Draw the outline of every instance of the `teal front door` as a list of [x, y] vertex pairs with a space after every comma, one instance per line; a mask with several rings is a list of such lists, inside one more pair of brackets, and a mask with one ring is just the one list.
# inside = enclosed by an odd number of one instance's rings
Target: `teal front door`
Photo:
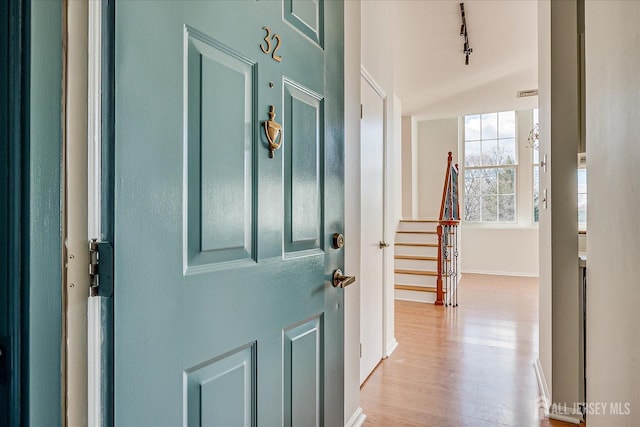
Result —
[[[333, 271], [343, 267], [343, 249], [333, 249], [331, 235], [343, 232], [343, 7], [340, 1], [252, 0], [244, 1], [121, 1], [116, 3], [115, 34], [115, 176], [114, 405], [116, 426], [343, 426], [343, 290], [332, 286]], [[268, 134], [278, 148], [270, 156]], [[266, 126], [273, 108], [273, 122]]]

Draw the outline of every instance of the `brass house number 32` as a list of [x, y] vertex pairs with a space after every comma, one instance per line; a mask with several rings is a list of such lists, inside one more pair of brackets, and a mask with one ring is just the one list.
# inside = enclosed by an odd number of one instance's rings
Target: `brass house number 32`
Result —
[[[276, 53], [280, 47], [281, 43], [281, 39], [280, 35], [276, 34], [272, 34], [270, 28], [266, 26], [262, 28], [267, 32], [264, 38], [264, 44], [262, 43], [260, 44], [260, 48], [263, 53], [267, 54], [271, 54], [272, 59], [281, 63], [282, 57]], [[275, 41], [275, 46], [273, 45]]]

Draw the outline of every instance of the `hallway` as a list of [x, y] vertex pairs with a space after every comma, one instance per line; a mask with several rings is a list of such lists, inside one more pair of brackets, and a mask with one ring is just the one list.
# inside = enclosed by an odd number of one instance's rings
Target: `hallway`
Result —
[[396, 337], [400, 345], [389, 359], [383, 361], [362, 386], [361, 405], [367, 417], [364, 426], [425, 426], [438, 427], [557, 426], [572, 425], [560, 422], [538, 421], [536, 417], [536, 400], [538, 396], [538, 387], [533, 365], [538, 356], [538, 280], [534, 278], [492, 276], [465, 274], [460, 284], [459, 307], [446, 309], [429, 304], [396, 301]]

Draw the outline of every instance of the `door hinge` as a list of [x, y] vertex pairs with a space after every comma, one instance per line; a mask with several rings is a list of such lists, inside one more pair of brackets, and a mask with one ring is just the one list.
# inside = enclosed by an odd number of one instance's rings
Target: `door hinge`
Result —
[[362, 120], [363, 117], [363, 104], [361, 104], [360, 107], [360, 114]]
[[110, 297], [113, 293], [113, 249], [110, 243], [94, 239], [89, 242], [89, 248], [90, 262], [89, 266], [90, 284], [90, 296], [95, 296]]
[[360, 343], [359, 348], [360, 358], [362, 358], [362, 343]]

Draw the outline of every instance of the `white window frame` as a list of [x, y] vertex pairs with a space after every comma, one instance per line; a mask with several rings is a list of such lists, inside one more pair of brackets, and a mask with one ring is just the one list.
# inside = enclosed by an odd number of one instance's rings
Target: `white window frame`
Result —
[[[461, 188], [462, 196], [461, 201], [463, 208], [462, 222], [466, 225], [478, 226], [489, 228], [513, 228], [517, 226], [519, 222], [519, 207], [520, 191], [519, 187], [520, 175], [520, 166], [521, 156], [519, 132], [519, 111], [515, 110], [506, 110], [504, 111], [492, 111], [481, 113], [467, 114], [459, 118], [459, 132], [460, 138], [459, 143], [461, 155], [460, 161], [463, 179]], [[515, 141], [516, 163], [512, 164], [491, 165], [483, 166], [465, 166], [466, 150], [465, 117], [474, 115], [493, 114], [511, 111], [515, 112]], [[497, 169], [503, 169], [512, 167], [515, 171], [514, 196], [515, 200], [514, 217], [514, 221], [469, 221], [465, 219], [466, 201], [466, 174], [467, 170]]]

